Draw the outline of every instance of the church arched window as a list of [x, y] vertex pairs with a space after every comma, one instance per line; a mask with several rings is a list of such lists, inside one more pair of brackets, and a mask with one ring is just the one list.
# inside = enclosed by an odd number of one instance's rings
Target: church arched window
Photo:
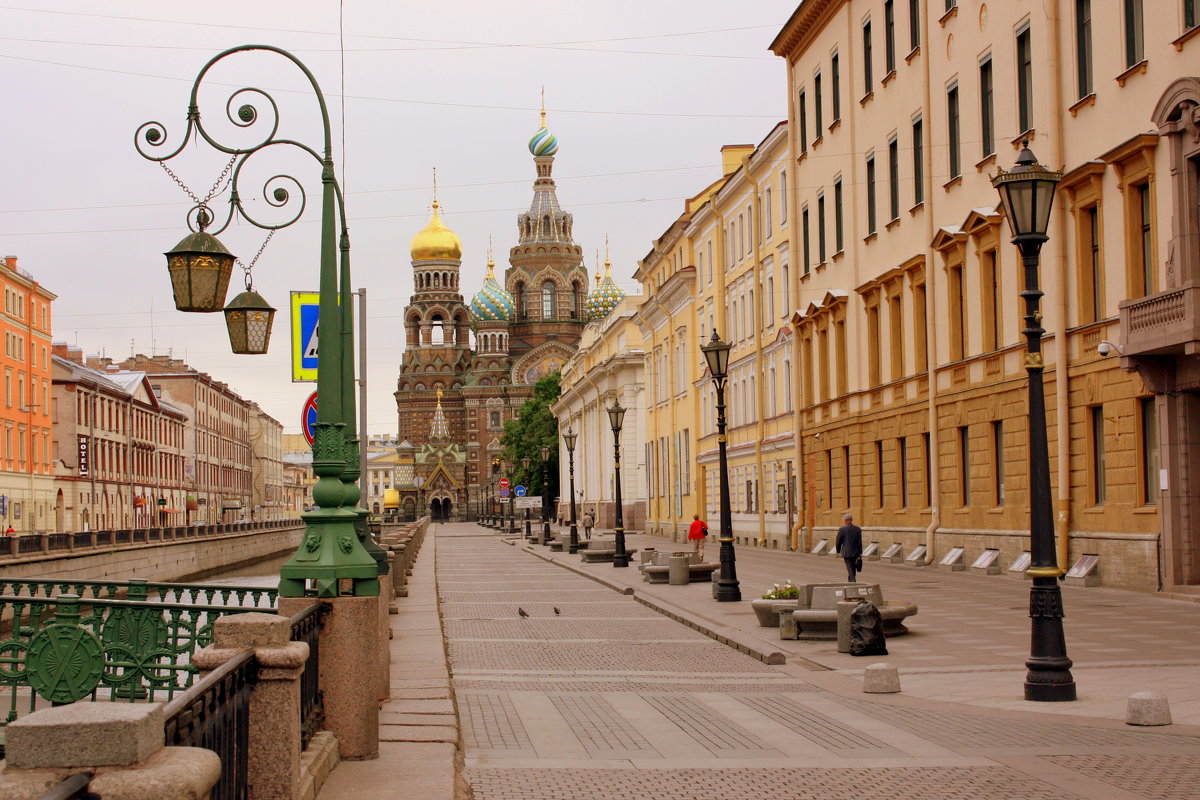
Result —
[[435, 315], [432, 320], [431, 329], [431, 344], [436, 345], [442, 345], [446, 343], [446, 334], [443, 320], [441, 315]]
[[518, 282], [515, 286], [515, 295], [517, 303], [517, 318], [524, 318], [527, 312], [526, 307], [525, 286], [523, 282]]
[[555, 285], [552, 281], [546, 280], [542, 286], [542, 318], [548, 320], [554, 318], [554, 303]]

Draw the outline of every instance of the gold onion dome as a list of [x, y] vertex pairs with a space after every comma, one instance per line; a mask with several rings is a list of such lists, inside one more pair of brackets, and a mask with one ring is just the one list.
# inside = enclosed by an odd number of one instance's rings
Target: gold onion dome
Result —
[[439, 213], [439, 203], [435, 200], [433, 204], [433, 215], [427, 226], [413, 237], [410, 247], [411, 257], [413, 261], [438, 259], [461, 260], [462, 244], [458, 236], [443, 223]]

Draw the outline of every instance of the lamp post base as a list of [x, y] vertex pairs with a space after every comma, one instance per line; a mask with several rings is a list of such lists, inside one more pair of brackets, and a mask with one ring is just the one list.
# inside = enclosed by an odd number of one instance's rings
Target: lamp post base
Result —
[[1062, 672], [1056, 671], [1036, 671], [1031, 669], [1028, 674], [1024, 686], [1024, 697], [1026, 701], [1047, 702], [1068, 702], [1077, 700], [1076, 685], [1069, 671]]
[[714, 597], [720, 602], [738, 602], [742, 600], [739, 583], [736, 579], [731, 580], [721, 579], [717, 579]]
[[573, 521], [569, 528], [569, 537], [568, 554], [577, 554], [579, 546], [577, 526]]

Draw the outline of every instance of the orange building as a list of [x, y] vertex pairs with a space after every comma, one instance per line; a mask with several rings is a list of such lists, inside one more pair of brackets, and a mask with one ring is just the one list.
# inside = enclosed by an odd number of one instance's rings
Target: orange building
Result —
[[0, 258], [0, 282], [3, 286], [4, 304], [0, 325], [3, 329], [3, 395], [0, 404], [0, 525], [20, 533], [30, 533], [54, 529], [54, 489], [51, 414], [51, 306], [56, 295], [38, 283], [31, 274], [18, 267], [16, 255]]

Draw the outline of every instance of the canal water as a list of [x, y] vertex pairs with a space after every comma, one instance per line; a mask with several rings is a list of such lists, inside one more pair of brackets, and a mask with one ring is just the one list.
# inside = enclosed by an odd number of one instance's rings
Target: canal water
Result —
[[224, 571], [218, 574], [181, 582], [206, 584], [257, 587], [274, 587], [278, 586], [280, 567], [293, 556], [295, 552], [285, 552], [266, 560]]

